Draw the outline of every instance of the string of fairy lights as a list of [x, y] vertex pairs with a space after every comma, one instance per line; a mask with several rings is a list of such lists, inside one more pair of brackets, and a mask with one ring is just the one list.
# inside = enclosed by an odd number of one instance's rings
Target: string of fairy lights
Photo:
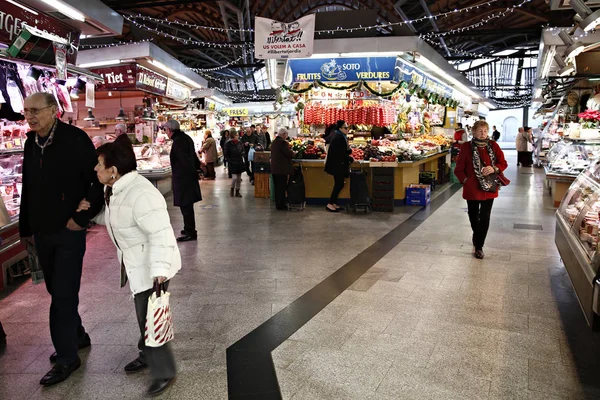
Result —
[[[318, 35], [327, 34], [331, 34], [335, 32], [346, 32], [365, 31], [377, 29], [391, 28], [396, 26], [409, 25], [429, 20], [443, 18], [454, 15], [458, 13], [467, 13], [474, 10], [478, 10], [490, 6], [495, 3], [499, 2], [499, 0], [489, 0], [489, 1], [475, 5], [451, 10], [428, 16], [398, 22], [354, 27], [350, 28], [336, 27], [336, 29], [318, 30], [314, 33]], [[160, 24], [175, 25], [196, 30], [205, 30], [221, 32], [254, 33], [254, 29], [250, 28], [245, 29], [235, 28], [225, 28], [195, 24], [178, 20], [170, 21], [140, 14], [135, 15], [123, 15], [124, 18], [130, 21], [140, 20], [145, 22], [162, 23]], [[528, 0], [526, 2], [533, 1]]]

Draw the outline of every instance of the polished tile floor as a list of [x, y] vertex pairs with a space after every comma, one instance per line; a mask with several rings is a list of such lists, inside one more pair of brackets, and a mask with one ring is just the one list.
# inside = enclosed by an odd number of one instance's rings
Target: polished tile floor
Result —
[[[474, 260], [470, 253], [470, 232], [465, 203], [458, 192], [339, 296], [272, 353], [283, 399], [567, 399], [600, 398], [600, 340], [588, 331], [553, 242], [554, 211], [543, 187], [543, 171], [527, 174], [514, 168], [515, 154], [510, 154], [511, 165], [508, 175], [513, 181], [495, 204], [485, 261]], [[227, 399], [226, 349], [411, 217], [419, 209], [405, 206], [393, 214], [376, 213], [366, 216], [327, 213], [319, 206], [300, 213], [276, 212], [265, 199], [254, 199], [247, 177], [243, 183], [243, 199], [229, 198], [227, 177], [220, 168], [218, 181], [202, 183], [204, 201], [196, 205], [199, 241], [180, 245], [185, 267], [171, 285], [176, 334], [174, 346], [180, 372], [177, 382], [162, 398], [179, 399]], [[47, 326], [49, 299], [44, 287], [26, 282], [11, 291], [0, 292], [0, 318], [8, 334], [9, 348], [0, 358], [0, 399], [141, 399], [150, 378], [144, 373], [127, 377], [121, 368], [136, 356], [137, 329], [130, 291], [118, 288], [119, 275], [115, 252], [102, 227], [90, 231], [82, 284], [80, 312], [93, 346], [80, 352], [84, 365], [68, 381], [51, 388], [41, 388], [37, 382], [51, 366], [47, 357], [53, 352]], [[170, 210], [175, 231], [181, 230], [182, 219], [177, 209]], [[515, 223], [543, 225], [541, 231], [513, 229]]]

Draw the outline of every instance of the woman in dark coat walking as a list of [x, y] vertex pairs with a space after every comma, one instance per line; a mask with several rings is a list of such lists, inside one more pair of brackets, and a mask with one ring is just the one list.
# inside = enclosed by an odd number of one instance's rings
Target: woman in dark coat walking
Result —
[[463, 185], [463, 198], [467, 201], [469, 218], [473, 233], [472, 241], [474, 248], [474, 256], [479, 259], [484, 259], [483, 248], [489, 227], [490, 217], [494, 199], [498, 197], [498, 190], [492, 191], [482, 189], [485, 185], [485, 177], [494, 173], [501, 175], [508, 165], [502, 151], [497, 143], [489, 139], [489, 125], [484, 121], [477, 121], [473, 127], [473, 140], [462, 144], [459, 153], [454, 173]]
[[197, 240], [197, 234], [195, 221], [194, 204], [202, 200], [201, 192], [199, 182], [199, 177], [200, 161], [195, 150], [195, 145], [192, 139], [180, 129], [179, 123], [174, 120], [168, 120], [163, 127], [166, 131], [167, 135], [173, 140], [170, 157], [172, 172], [172, 183], [174, 203], [175, 207], [180, 207], [184, 221], [184, 228], [181, 237], [177, 238], [177, 241], [184, 241]]
[[332, 135], [331, 143], [328, 150], [325, 168], [325, 172], [334, 177], [334, 185], [328, 205], [326, 206], [326, 210], [330, 212], [338, 212], [341, 208], [338, 204], [338, 196], [344, 186], [344, 179], [349, 176], [350, 164], [355, 160], [350, 156], [351, 152], [347, 139], [348, 127], [344, 120], [337, 121], [337, 129]]
[[242, 173], [246, 171], [244, 160], [244, 148], [239, 139], [236, 131], [232, 130], [230, 133], [230, 140], [225, 145], [224, 156], [228, 161], [229, 172], [232, 176], [232, 179], [230, 191], [230, 196], [233, 197], [235, 192], [235, 197], [242, 197], [240, 193], [241, 177]]

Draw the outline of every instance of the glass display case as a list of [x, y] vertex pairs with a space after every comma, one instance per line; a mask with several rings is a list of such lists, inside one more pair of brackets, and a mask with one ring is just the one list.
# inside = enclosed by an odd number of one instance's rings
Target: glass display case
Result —
[[576, 176], [586, 169], [596, 160], [600, 158], [600, 143], [577, 143], [559, 142], [548, 152], [548, 162], [547, 171], [555, 174], [559, 174]]
[[134, 145], [133, 148], [136, 156], [137, 164], [137, 169], [139, 173], [145, 176], [151, 174], [151, 175], [170, 174], [171, 170], [170, 159], [170, 143], [166, 143], [164, 144], [156, 144]]
[[555, 238], [557, 246], [589, 324], [595, 329], [599, 328], [600, 320], [598, 314], [600, 314], [600, 288], [599, 277], [600, 255], [598, 251], [600, 215], [600, 162], [595, 162], [589, 168], [578, 176], [568, 190], [557, 212], [556, 234]]
[[[20, 201], [22, 186], [22, 173], [23, 151], [0, 151], [0, 194], [3, 203], [1, 213], [4, 213], [4, 208], [8, 215], [8, 221], [1, 221], [0, 228], [4, 227], [8, 223], [15, 222], [18, 218], [20, 206]], [[7, 218], [0, 218], [1, 220]]]

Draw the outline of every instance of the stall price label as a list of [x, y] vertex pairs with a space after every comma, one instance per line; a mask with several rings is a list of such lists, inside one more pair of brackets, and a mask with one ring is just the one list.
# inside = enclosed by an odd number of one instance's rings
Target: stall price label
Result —
[[223, 110], [231, 117], [237, 117], [248, 116], [250, 111], [246, 108], [227, 108]]

